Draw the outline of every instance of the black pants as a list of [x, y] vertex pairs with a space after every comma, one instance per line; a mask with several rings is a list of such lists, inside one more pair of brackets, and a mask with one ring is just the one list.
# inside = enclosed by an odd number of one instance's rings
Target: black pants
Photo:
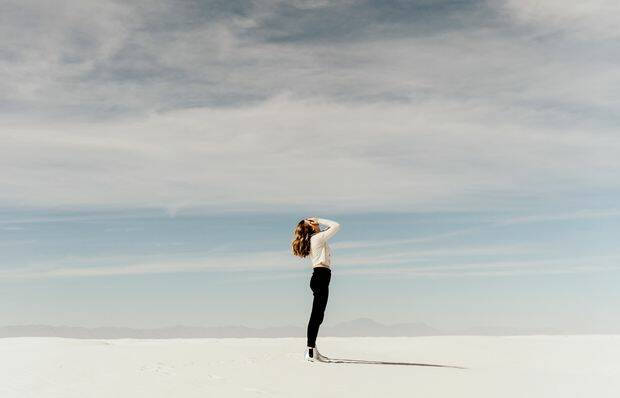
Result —
[[331, 270], [326, 267], [314, 267], [312, 276], [310, 280], [310, 287], [314, 295], [311, 313], [307, 328], [307, 347], [315, 347], [316, 340], [320, 326], [324, 318], [324, 312], [327, 304], [329, 292], [329, 285], [331, 278]]

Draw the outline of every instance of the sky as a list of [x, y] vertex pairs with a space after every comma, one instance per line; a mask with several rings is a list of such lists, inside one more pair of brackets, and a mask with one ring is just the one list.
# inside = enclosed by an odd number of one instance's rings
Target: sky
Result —
[[326, 324], [367, 316], [382, 323], [423, 322], [443, 330], [499, 327], [552, 329], [567, 333], [619, 333], [620, 251], [616, 244], [620, 231], [620, 90], [620, 3], [609, 0], [572, 4], [557, 0], [442, 1], [438, 0], [259, 0], [37, 1], [0, 1], [0, 325], [30, 324], [139, 327], [243, 325], [257, 327], [306, 324], [311, 305], [309, 260], [291, 256], [292, 230], [301, 218], [315, 216], [339, 221], [343, 229], [331, 240], [333, 272]]

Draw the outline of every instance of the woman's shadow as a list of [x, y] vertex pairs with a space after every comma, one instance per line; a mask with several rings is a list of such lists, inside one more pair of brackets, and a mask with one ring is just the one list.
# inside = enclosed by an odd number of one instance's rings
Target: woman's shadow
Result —
[[331, 363], [338, 363], [361, 364], [366, 364], [389, 365], [399, 365], [414, 366], [437, 367], [445, 368], [468, 369], [465, 367], [458, 366], [452, 365], [447, 365], [424, 363], [402, 362], [374, 361], [370, 360], [354, 359], [332, 358], [324, 357], [326, 358], [320, 362]]

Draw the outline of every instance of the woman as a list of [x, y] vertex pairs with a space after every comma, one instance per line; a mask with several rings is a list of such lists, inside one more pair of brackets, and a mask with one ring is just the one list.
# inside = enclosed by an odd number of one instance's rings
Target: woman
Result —
[[[316, 340], [319, 328], [324, 318], [324, 312], [327, 304], [331, 277], [331, 251], [327, 241], [340, 230], [340, 224], [331, 220], [312, 217], [300, 221], [294, 232], [295, 237], [291, 244], [293, 254], [303, 258], [311, 256], [313, 271], [310, 281], [310, 287], [314, 295], [311, 313], [307, 328], [307, 346], [304, 356], [308, 361], [323, 361], [328, 359], [319, 353], [316, 347]], [[328, 226], [326, 230], [320, 231], [320, 224]]]

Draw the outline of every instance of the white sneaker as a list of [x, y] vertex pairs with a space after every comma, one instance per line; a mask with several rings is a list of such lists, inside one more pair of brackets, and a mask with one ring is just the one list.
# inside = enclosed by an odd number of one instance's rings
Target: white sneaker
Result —
[[317, 359], [315, 353], [316, 352], [314, 348], [306, 348], [304, 358], [305, 359], [309, 361], [313, 361], [313, 362], [317, 361]]

